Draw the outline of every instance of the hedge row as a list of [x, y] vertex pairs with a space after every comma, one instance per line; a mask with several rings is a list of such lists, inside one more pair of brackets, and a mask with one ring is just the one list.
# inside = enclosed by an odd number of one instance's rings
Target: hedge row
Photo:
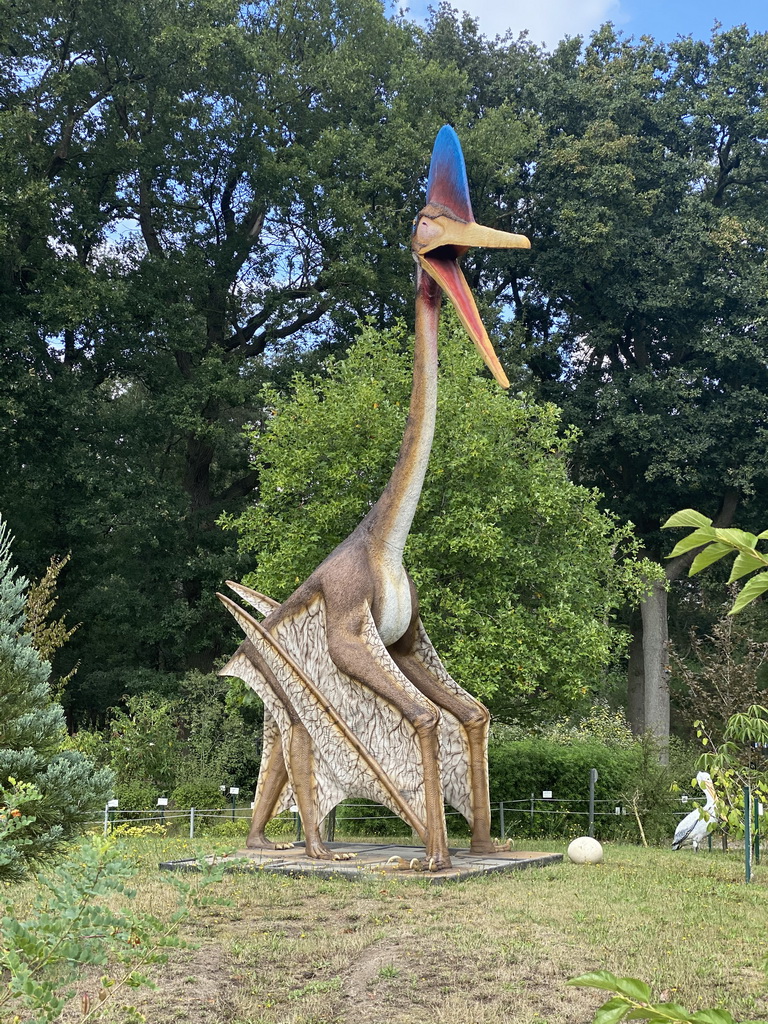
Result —
[[[597, 768], [595, 835], [599, 838], [638, 841], [640, 834], [632, 804], [634, 796], [648, 841], [664, 842], [674, 833], [674, 812], [679, 806], [669, 792], [672, 774], [657, 764], [655, 750], [639, 741], [629, 747], [609, 746], [596, 740], [576, 741], [566, 744], [538, 738], [492, 744], [489, 750], [489, 773], [494, 834], [501, 833], [499, 802], [505, 800], [504, 827], [506, 836], [551, 837], [568, 838], [587, 833], [590, 769]], [[410, 833], [408, 826], [379, 805], [358, 800], [343, 803], [337, 810], [337, 830], [344, 835], [404, 836]], [[449, 811], [448, 832], [456, 837], [469, 834], [464, 819]], [[552, 801], [541, 798], [544, 791], [552, 792]], [[616, 806], [623, 807], [623, 815], [615, 815]], [[682, 776], [689, 771], [687, 766], [682, 769]]]

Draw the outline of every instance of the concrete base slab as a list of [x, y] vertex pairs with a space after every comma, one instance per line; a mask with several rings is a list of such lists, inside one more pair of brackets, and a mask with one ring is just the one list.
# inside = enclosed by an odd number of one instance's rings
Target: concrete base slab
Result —
[[[434, 884], [497, 873], [551, 865], [562, 862], [564, 855], [539, 852], [500, 851], [490, 855], [473, 855], [465, 848], [450, 849], [452, 867], [438, 871], [427, 871], [424, 862], [425, 852], [423, 848], [390, 844], [367, 844], [334, 842], [326, 844], [336, 855], [351, 854], [352, 858], [329, 861], [317, 860], [307, 856], [303, 843], [297, 843], [287, 850], [241, 850], [225, 858], [228, 870], [252, 871], [256, 870], [285, 875], [310, 875], [360, 880], [372, 874], [395, 875], [399, 878], [417, 879]], [[167, 870], [197, 870], [197, 860], [179, 860], [161, 863], [159, 868]]]

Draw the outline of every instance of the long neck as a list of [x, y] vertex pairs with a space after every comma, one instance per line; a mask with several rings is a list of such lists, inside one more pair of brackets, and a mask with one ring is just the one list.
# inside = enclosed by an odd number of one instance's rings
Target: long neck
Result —
[[440, 288], [424, 273], [419, 270], [417, 278], [414, 365], [412, 393], [407, 424], [397, 461], [386, 487], [378, 501], [365, 520], [367, 527], [376, 539], [386, 544], [390, 557], [401, 557], [415, 513], [426, 472], [434, 435], [437, 398], [437, 339], [441, 294]]

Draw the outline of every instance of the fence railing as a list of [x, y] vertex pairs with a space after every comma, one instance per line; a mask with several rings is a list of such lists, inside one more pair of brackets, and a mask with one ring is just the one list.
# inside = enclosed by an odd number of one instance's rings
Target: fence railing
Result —
[[[616, 799], [586, 799], [579, 800], [542, 797], [532, 792], [528, 797], [515, 800], [494, 801], [491, 806], [495, 834], [506, 839], [517, 823], [529, 826], [531, 832], [536, 831], [537, 820], [547, 816], [565, 821], [584, 821], [586, 834], [593, 835], [597, 822], [627, 817], [632, 811]], [[181, 824], [193, 839], [197, 830], [207, 823], [242, 822], [244, 827], [250, 820], [252, 812], [250, 807], [239, 805], [225, 808], [157, 808], [149, 810], [133, 810], [106, 806], [103, 811], [85, 811], [83, 824], [87, 827], [101, 827], [105, 835], [119, 826], [142, 826], [159, 825], [178, 828]], [[402, 820], [387, 808], [367, 802], [345, 801], [326, 818], [326, 832], [329, 839], [333, 840], [338, 824], [343, 824], [345, 832], [353, 823], [360, 833], [381, 831], [381, 824]], [[671, 833], [678, 821], [690, 811], [689, 807], [677, 812], [669, 812]], [[462, 814], [446, 806], [446, 816], [449, 826], [457, 819], [463, 821]], [[296, 831], [297, 838], [301, 839], [301, 823], [298, 813], [294, 808], [292, 824]]]

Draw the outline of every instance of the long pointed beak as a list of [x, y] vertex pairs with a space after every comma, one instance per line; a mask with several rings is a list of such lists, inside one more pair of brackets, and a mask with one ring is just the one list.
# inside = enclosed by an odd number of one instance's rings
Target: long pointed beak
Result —
[[494, 350], [482, 321], [470, 288], [455, 258], [451, 255], [441, 257], [429, 256], [418, 256], [419, 262], [425, 272], [440, 286], [450, 299], [462, 323], [484, 361], [499, 384], [505, 389], [509, 387], [509, 381]]

